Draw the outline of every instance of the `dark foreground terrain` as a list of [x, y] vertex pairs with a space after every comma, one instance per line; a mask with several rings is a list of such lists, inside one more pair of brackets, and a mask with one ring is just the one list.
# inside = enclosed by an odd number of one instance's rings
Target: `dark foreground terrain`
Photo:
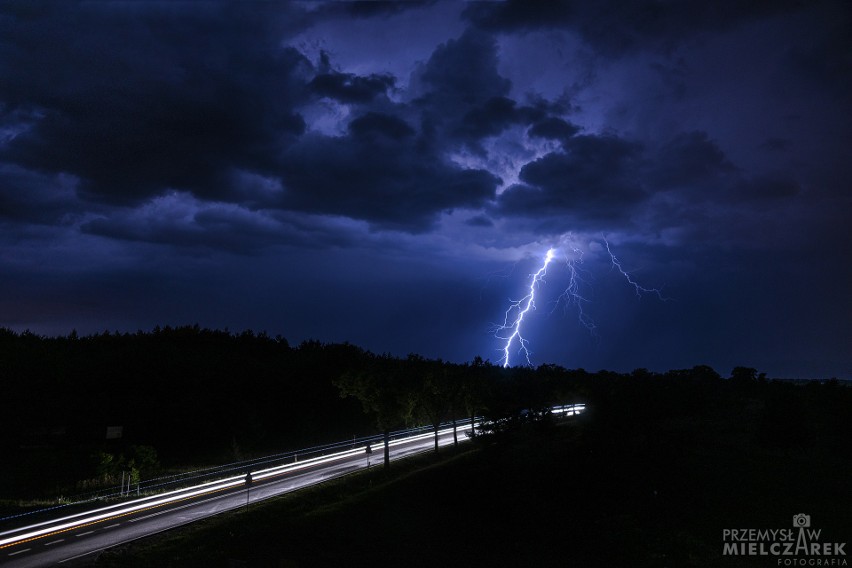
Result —
[[434, 456], [425, 456], [396, 465], [389, 474], [376, 470], [339, 481], [102, 554], [94, 566], [496, 566], [778, 566], [776, 557], [723, 557], [723, 530], [736, 528], [789, 529], [794, 514], [810, 514], [812, 527], [822, 529], [821, 542], [848, 542], [852, 533], [852, 494], [847, 473], [852, 470], [848, 440], [848, 391], [831, 384], [803, 388], [769, 384], [718, 386], [624, 379], [608, 383], [606, 391], [592, 396], [598, 404], [577, 422], [555, 425], [547, 421], [525, 425]]
[[[201, 463], [224, 463], [267, 452], [353, 438], [358, 435], [479, 415], [497, 426], [471, 444], [394, 465], [389, 473], [375, 470], [107, 552], [94, 561], [99, 566], [674, 566], [839, 566], [844, 563], [779, 563], [775, 556], [724, 556], [724, 530], [791, 529], [794, 515], [807, 515], [820, 543], [848, 543], [852, 534], [852, 389], [846, 381], [777, 381], [749, 367], [735, 367], [727, 379], [706, 365], [659, 374], [641, 368], [627, 374], [552, 366], [504, 369], [477, 358], [465, 364], [372, 354], [354, 346], [307, 342], [292, 348], [284, 339], [246, 332], [237, 335], [193, 326], [124, 334], [47, 338], [0, 329], [0, 379], [10, 402], [0, 414], [0, 515], [56, 502], [58, 497], [109, 491], [129, 473], [132, 484]], [[550, 406], [585, 402], [588, 411], [575, 422], [556, 424], [547, 416]]]

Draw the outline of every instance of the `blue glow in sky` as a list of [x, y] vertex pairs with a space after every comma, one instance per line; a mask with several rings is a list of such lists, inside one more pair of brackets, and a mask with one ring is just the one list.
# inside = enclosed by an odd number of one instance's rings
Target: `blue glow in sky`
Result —
[[[527, 287], [551, 244], [559, 243], [546, 286], [537, 287], [535, 325], [522, 329], [538, 363], [621, 371], [642, 367], [659, 371], [708, 364], [725, 374], [736, 364], [755, 367], [771, 376], [852, 377], [852, 271], [849, 267], [852, 156], [852, 9], [847, 2], [565, 2], [542, 3], [75, 3], [2, 3], [0, 14], [0, 326], [50, 335], [188, 324], [280, 334], [290, 340], [348, 341], [375, 351], [468, 361], [477, 355], [498, 362], [504, 345], [488, 326]], [[644, 288], [662, 290], [667, 302], [629, 286], [619, 269]]]

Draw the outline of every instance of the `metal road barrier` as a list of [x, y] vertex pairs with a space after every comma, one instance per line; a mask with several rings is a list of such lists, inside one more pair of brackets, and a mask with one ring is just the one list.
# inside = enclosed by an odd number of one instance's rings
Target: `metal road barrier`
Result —
[[[385, 443], [383, 434], [369, 436], [250, 460], [231, 463], [174, 476], [165, 476], [141, 482], [137, 490], [148, 495], [107, 506], [88, 510], [0, 532], [0, 549], [35, 539], [50, 533], [62, 532], [112, 517], [123, 516], [201, 495], [225, 490], [245, 484], [248, 475], [255, 481], [300, 470], [347, 457], [364, 453], [367, 446]], [[432, 425], [390, 432], [389, 447], [435, 436]], [[578, 415], [585, 411], [585, 404], [571, 404], [552, 407], [548, 412], [555, 416], [566, 417]], [[455, 429], [469, 434], [471, 419], [455, 421]], [[453, 431], [453, 422], [445, 422], [439, 426], [438, 435], [445, 435]], [[108, 492], [88, 500], [91, 501], [119, 497], [121, 492]], [[54, 507], [31, 512], [26, 514], [43, 513], [56, 510], [62, 507]], [[482, 418], [474, 418], [474, 428], [482, 424]], [[78, 501], [63, 506], [78, 505], [86, 502]], [[1, 521], [24, 516], [19, 515], [0, 519]]]

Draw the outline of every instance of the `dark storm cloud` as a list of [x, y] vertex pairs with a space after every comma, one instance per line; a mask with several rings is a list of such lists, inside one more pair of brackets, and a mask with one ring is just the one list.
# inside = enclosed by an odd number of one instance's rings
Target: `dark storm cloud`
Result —
[[[716, 142], [703, 131], [683, 132], [655, 148], [612, 135], [575, 135], [569, 124], [560, 149], [525, 164], [519, 174], [520, 183], [511, 186], [498, 196], [492, 211], [498, 217], [518, 220], [542, 235], [577, 230], [597, 232], [622, 231], [626, 228], [655, 232], [667, 229], [677, 229], [681, 244], [710, 239], [720, 242], [718, 223], [755, 215], [772, 215], [777, 226], [790, 216], [791, 200], [802, 193], [801, 183], [794, 176], [781, 173], [750, 175], [732, 163]], [[769, 242], [777, 236], [777, 231], [764, 222], [765, 233], [755, 238], [751, 226], [729, 227], [725, 232], [726, 238]], [[547, 121], [555, 127], [559, 122]]]
[[497, 137], [513, 125], [534, 126], [534, 134], [543, 137], [562, 136], [567, 137], [577, 131], [569, 132], [573, 128], [564, 121], [553, 116], [567, 112], [569, 104], [562, 100], [548, 101], [531, 93], [524, 105], [509, 97], [512, 85], [498, 70], [499, 58], [497, 45], [493, 36], [470, 28], [456, 39], [448, 41], [438, 46], [427, 61], [416, 69], [412, 81], [420, 95], [413, 101], [414, 107], [422, 113], [422, 128], [424, 140], [436, 147], [447, 149], [465, 148], [481, 156], [487, 155], [482, 143], [486, 138]]
[[[505, 99], [510, 83], [497, 72], [496, 45], [488, 35], [473, 31], [438, 47], [419, 72], [423, 96], [414, 106], [390, 103], [387, 92], [395, 88], [396, 78], [388, 74], [355, 74], [334, 70], [324, 51], [316, 67], [294, 48], [281, 47], [282, 33], [310, 25], [309, 16], [291, 5], [259, 5], [255, 11], [223, 4], [179, 5], [49, 4], [37, 9], [22, 4], [9, 6], [0, 24], [0, 75], [0, 103], [14, 133], [0, 145], [0, 158], [24, 171], [72, 175], [78, 180], [75, 191], [87, 201], [140, 208], [171, 191], [187, 192], [202, 200], [348, 216], [369, 221], [379, 227], [421, 232], [432, 226], [439, 213], [458, 207], [479, 207], [492, 198], [499, 179], [484, 170], [462, 169], [443, 155], [451, 138], [474, 142], [513, 124], [544, 116], [543, 111]], [[308, 127], [302, 115], [305, 107], [327, 98], [349, 106], [353, 116], [342, 136], [304, 135]], [[186, 242], [186, 234], [157, 226], [148, 231], [135, 226], [124, 230], [107, 215], [86, 225], [86, 230], [100, 235], [158, 242]], [[265, 178], [279, 190], [257, 190], [241, 181], [239, 171]], [[21, 209], [5, 190], [10, 215]], [[126, 215], [118, 209], [112, 217], [122, 219]], [[188, 235], [206, 234], [203, 226]]]
[[[803, 81], [819, 86], [826, 92], [843, 100], [847, 103], [852, 102], [852, 85], [849, 80], [852, 75], [852, 34], [848, 33], [852, 25], [852, 13], [847, 2], [821, 2], [822, 13], [818, 13], [820, 29], [820, 33], [811, 36], [806, 44], [787, 47], [785, 62]], [[810, 25], [806, 20], [803, 24]]]
[[495, 97], [485, 102], [483, 106], [468, 111], [464, 116], [456, 132], [466, 138], [477, 140], [489, 136], [497, 135], [510, 125], [519, 121], [520, 117], [517, 110], [515, 101], [504, 97]]
[[534, 217], [564, 217], [566, 223], [589, 222], [627, 218], [634, 207], [648, 196], [638, 175], [641, 167], [642, 146], [612, 135], [596, 136], [587, 135], [570, 138], [564, 144], [564, 151], [554, 152], [527, 164], [521, 169], [519, 177], [523, 184], [510, 187], [499, 196], [498, 209], [503, 215]]
[[218, 205], [206, 208], [193, 213], [190, 219], [175, 219], [166, 214], [155, 214], [143, 215], [138, 212], [123, 215], [119, 214], [86, 222], [80, 229], [85, 233], [123, 240], [173, 245], [182, 248], [205, 248], [245, 254], [270, 245], [288, 243], [287, 235], [282, 227], [258, 222], [250, 213]]
[[566, 140], [580, 131], [579, 127], [575, 126], [560, 118], [551, 117], [536, 122], [528, 131], [528, 136], [556, 140]]
[[272, 211], [252, 211], [231, 203], [216, 203], [197, 200], [187, 193], [171, 193], [139, 208], [125, 208], [82, 223], [81, 230], [84, 234], [95, 235], [126, 241], [170, 245], [184, 251], [221, 251], [249, 255], [254, 255], [278, 244], [306, 248], [351, 246], [356, 237], [351, 228], [338, 226], [333, 219]]
[[456, 129], [449, 134], [455, 138], [477, 149], [480, 141], [485, 138], [499, 135], [510, 126], [518, 124], [525, 125], [535, 123], [533, 129], [539, 128], [533, 135], [542, 132], [553, 134], [549, 129], [560, 129], [560, 125], [554, 125], [553, 121], [561, 122], [564, 126], [558, 135], [568, 137], [580, 129], [576, 129], [569, 135], [567, 131], [572, 128], [566, 122], [556, 118], [548, 118], [545, 110], [536, 106], [518, 106], [515, 100], [505, 97], [494, 97], [477, 107], [465, 113]]
[[717, 2], [649, 2], [645, 0], [609, 0], [594, 2], [578, 0], [508, 0], [507, 2], [471, 3], [464, 12], [464, 17], [480, 29], [493, 32], [507, 32], [546, 28], [561, 28], [575, 30], [588, 43], [604, 54], [619, 55], [635, 49], [669, 49], [680, 42], [702, 32], [723, 30], [738, 23], [787, 11], [799, 5], [795, 0], [767, 0], [747, 2], [728, 0]]
[[[366, 220], [374, 227], [419, 232], [431, 229], [441, 213], [456, 208], [489, 208], [495, 217], [527, 218], [562, 227], [612, 228], [638, 214], [673, 225], [689, 221], [695, 200], [719, 205], [785, 199], [801, 192], [794, 175], [745, 176], [704, 131], [686, 131], [661, 144], [598, 134], [578, 135], [580, 129], [565, 118], [577, 109], [568, 99], [548, 100], [531, 93], [523, 104], [510, 97], [512, 83], [498, 71], [501, 56], [494, 38], [483, 30], [517, 30], [538, 27], [573, 27], [591, 42], [616, 51], [635, 45], [659, 45], [679, 35], [671, 30], [680, 21], [688, 29], [713, 29], [755, 16], [761, 10], [697, 8], [707, 18], [702, 24], [683, 7], [637, 3], [596, 7], [579, 3], [470, 5], [465, 16], [478, 27], [438, 45], [413, 72], [407, 102], [389, 100], [398, 78], [386, 73], [353, 73], [336, 70], [322, 50], [316, 67], [294, 48], [281, 47], [285, 29], [304, 29], [317, 14], [340, 18], [342, 6], [322, 6], [310, 16], [298, 8], [264, 5], [257, 13], [224, 5], [179, 6], [88, 5], [71, 10], [49, 5], [47, 9], [7, 9], [0, 46], [2, 73], [11, 79], [0, 84], [4, 123], [10, 132], [0, 153], [21, 175], [10, 176], [1, 194], [6, 215], [54, 220], [46, 193], [22, 188], [24, 172], [32, 180], [67, 174], [82, 197], [110, 203], [144, 205], [172, 190], [188, 192], [198, 199], [241, 206], [215, 214], [238, 216], [227, 227], [256, 222], [251, 210], [300, 211]], [[532, 145], [560, 143], [563, 148], [530, 160], [517, 171], [519, 182], [495, 198], [498, 177], [484, 169], [464, 169], [448, 157], [460, 149], [489, 160], [485, 142], [519, 125]], [[193, 226], [169, 229], [142, 215], [130, 222], [123, 211], [107, 212], [85, 225], [85, 231], [124, 239], [184, 242], [208, 233], [210, 210], [192, 217]], [[344, 110], [337, 135], [322, 134], [301, 117], [308, 106], [330, 100]], [[792, 67], [826, 49], [792, 51], [787, 60]], [[384, 19], [396, 11], [389, 6], [369, 8], [362, 16]], [[595, 29], [605, 20], [614, 26], [612, 37], [598, 38]], [[684, 66], [680, 63], [662, 75], [684, 81]], [[613, 19], [607, 10], [631, 16]], [[668, 199], [650, 202], [662, 190]], [[246, 227], [249, 234], [263, 235], [265, 231]], [[13, 73], [24, 66], [35, 73]]]
[[327, 15], [350, 16], [361, 18], [385, 17], [398, 14], [404, 11], [424, 7], [434, 3], [434, 0], [430, 1], [408, 0], [403, 2], [397, 1], [369, 0], [356, 0], [344, 2], [332, 2], [322, 6], [321, 10]]
[[0, 156], [25, 167], [46, 172], [67, 172], [80, 177], [82, 191], [91, 198], [116, 203], [134, 203], [161, 192], [166, 187], [188, 189], [200, 195], [221, 195], [224, 169], [236, 165], [264, 170], [283, 140], [303, 132], [305, 123], [292, 107], [303, 98], [303, 79], [310, 66], [296, 50], [277, 48], [273, 34], [283, 17], [267, 18], [263, 4], [256, 10], [231, 10], [227, 5], [213, 4], [190, 5], [66, 4], [49, 3], [35, 7], [19, 4], [7, 5], [0, 26], [0, 99], [11, 108], [36, 109], [43, 117], [8, 143]]
[[790, 140], [784, 138], [776, 137], [767, 138], [761, 146], [761, 148], [771, 151], [776, 151], [778, 152], [787, 150], [790, 146]]
[[[462, 168], [446, 159], [446, 152], [461, 143], [476, 144], [481, 138], [498, 134], [509, 125], [545, 117], [544, 110], [519, 105], [507, 97], [511, 84], [497, 72], [498, 60], [494, 38], [478, 32], [468, 32], [437, 47], [428, 60], [415, 71], [413, 80], [418, 86], [419, 96], [411, 103], [390, 104], [384, 94], [396, 82], [385, 76], [334, 75], [334, 88], [324, 93], [364, 110], [351, 119], [343, 136], [326, 136], [314, 133], [306, 135], [285, 152], [279, 163], [279, 172], [284, 190], [280, 199], [271, 203], [283, 208], [345, 216], [369, 221], [374, 227], [419, 232], [432, 228], [440, 213], [460, 207], [480, 208], [493, 198], [500, 179], [486, 170]], [[344, 89], [364, 86], [362, 95], [355, 96]], [[320, 67], [331, 67], [324, 54]]]
[[708, 183], [718, 182], [722, 176], [733, 172], [737, 169], [726, 157], [724, 153], [714, 141], [710, 140], [706, 132], [694, 131], [679, 134], [663, 145], [655, 158], [649, 180], [658, 188], [685, 187], [704, 187]]
[[775, 173], [751, 176], [731, 162], [715, 141], [711, 140], [706, 132], [694, 131], [679, 134], [662, 146], [658, 152], [649, 159], [649, 165], [644, 173], [647, 186], [654, 191], [664, 190], [683, 202], [710, 204], [714, 203], [720, 206], [742, 205], [747, 202], [766, 204], [798, 195], [801, 190], [800, 182], [790, 174]]
[[414, 102], [423, 112], [423, 128], [425, 133], [435, 136], [438, 143], [453, 142], [466, 142], [474, 145], [481, 137], [497, 134], [517, 119], [516, 102], [507, 98], [511, 87], [510, 81], [499, 74], [497, 48], [493, 37], [480, 32], [468, 31], [457, 39], [448, 41], [435, 49], [428, 61], [415, 72], [415, 84], [421, 84], [424, 94]]
[[484, 215], [477, 215], [470, 218], [465, 221], [465, 225], [466, 224], [473, 227], [493, 227], [494, 223], [491, 219]]
[[368, 141], [372, 140], [376, 137], [384, 137], [399, 141], [413, 136], [415, 133], [414, 129], [403, 120], [395, 116], [382, 114], [375, 112], [369, 112], [351, 121], [348, 126], [349, 131], [354, 137], [360, 141]]
[[770, 176], [768, 175], [740, 181], [734, 186], [732, 200], [763, 202], [782, 200], [796, 196], [801, 192], [802, 188], [798, 181], [788, 176]]
[[446, 109], [452, 111], [459, 107], [464, 108], [479, 105], [492, 98], [507, 95], [511, 86], [510, 81], [499, 74], [497, 67], [499, 62], [495, 40], [490, 35], [468, 30], [458, 39], [449, 41], [437, 47], [419, 74], [422, 81], [430, 88], [430, 92], [424, 98], [424, 102], [436, 103], [450, 103], [454, 108]]
[[386, 94], [387, 90], [394, 87], [396, 79], [388, 74], [373, 74], [363, 77], [355, 74], [336, 71], [331, 69], [328, 55], [322, 51], [319, 72], [309, 83], [310, 89], [317, 95], [332, 98], [344, 103], [354, 103], [358, 104], [369, 103], [378, 97]]
[[521, 106], [507, 97], [511, 83], [499, 74], [496, 42], [489, 35], [472, 31], [436, 47], [427, 61], [415, 69], [412, 80], [417, 95], [411, 103], [391, 103], [385, 95], [397, 82], [387, 75], [358, 76], [333, 72], [327, 54], [321, 53], [320, 69], [330, 70], [311, 81], [311, 89], [350, 105], [356, 111], [342, 136], [328, 136], [312, 133], [304, 136], [284, 152], [279, 163], [279, 173], [284, 190], [280, 199], [271, 203], [282, 208], [345, 216], [369, 221], [374, 227], [417, 232], [431, 230], [440, 213], [457, 208], [481, 208], [493, 198], [500, 179], [484, 169], [463, 168], [447, 159], [447, 153], [460, 145], [476, 146], [482, 138], [497, 135], [509, 126], [545, 118], [547, 112], [535, 106]]
[[492, 174], [483, 170], [461, 169], [424, 149], [407, 124], [398, 118], [372, 113], [354, 120], [350, 127], [350, 136], [338, 137], [307, 135], [287, 152], [283, 160], [285, 190], [281, 203], [284, 207], [319, 213], [329, 213], [368, 220], [377, 226], [412, 231], [422, 231], [430, 228], [440, 212], [457, 207], [479, 207], [492, 198], [499, 180]]
[[0, 219], [16, 223], [59, 224], [70, 222], [85, 210], [77, 199], [74, 190], [76, 183], [72, 176], [57, 174], [46, 175], [33, 172], [11, 165], [0, 164]]

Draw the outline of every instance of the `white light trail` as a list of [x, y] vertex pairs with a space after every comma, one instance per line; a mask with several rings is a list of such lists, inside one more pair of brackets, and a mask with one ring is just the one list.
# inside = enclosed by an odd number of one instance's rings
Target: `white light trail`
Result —
[[[12, 544], [26, 541], [50, 534], [64, 532], [72, 528], [88, 525], [106, 519], [125, 515], [142, 510], [152, 508], [172, 502], [187, 499], [202, 494], [226, 489], [244, 483], [244, 476], [239, 476], [216, 482], [203, 484], [196, 487], [174, 492], [179, 494], [160, 499], [152, 498], [141, 499], [131, 502], [130, 506], [122, 507], [118, 505], [67, 517], [64, 519], [87, 515], [82, 519], [49, 527], [4, 539], [0, 539], [0, 548], [4, 548]], [[37, 526], [55, 523], [56, 520], [9, 531], [5, 534], [25, 530]]]
[[[0, 548], [6, 548], [15, 544], [25, 542], [49, 535], [66, 532], [76, 527], [87, 526], [103, 520], [120, 517], [209, 493], [220, 491], [245, 484], [245, 475], [239, 475], [161, 494], [79, 513], [31, 525], [20, 527], [0, 533], [0, 544]], [[359, 447], [276, 467], [252, 471], [252, 477], [255, 481], [300, 470], [364, 453], [366, 445]], [[407, 436], [389, 441], [389, 447], [433, 437], [435, 432], [430, 432]], [[444, 435], [453, 431], [451, 427], [439, 430], [439, 435]]]
[[[245, 475], [239, 475], [200, 484], [190, 487], [83, 512], [13, 529], [0, 533], [0, 545], [0, 549], [7, 548], [59, 533], [64, 533], [79, 527], [86, 527], [105, 520], [121, 517], [207, 494], [245, 485]], [[287, 473], [365, 453], [366, 444], [358, 447], [281, 466], [251, 471], [253, 481]], [[404, 436], [390, 441], [388, 446], [395, 446], [420, 441], [435, 436], [433, 431]], [[553, 407], [554, 414], [576, 415], [586, 409], [584, 403], [564, 406]], [[453, 432], [453, 426], [443, 425], [438, 432], [438, 436], [446, 436]], [[469, 421], [460, 421], [455, 427], [461, 432], [471, 427]], [[31, 550], [25, 549], [9, 553], [10, 556]], [[51, 545], [60, 543], [61, 539], [47, 543]], [[116, 528], [118, 523], [101, 528]], [[380, 445], [381, 440], [370, 443]], [[74, 536], [84, 536], [86, 532]], [[465, 441], [463, 436], [459, 441]], [[431, 450], [431, 443], [427, 448]]]

